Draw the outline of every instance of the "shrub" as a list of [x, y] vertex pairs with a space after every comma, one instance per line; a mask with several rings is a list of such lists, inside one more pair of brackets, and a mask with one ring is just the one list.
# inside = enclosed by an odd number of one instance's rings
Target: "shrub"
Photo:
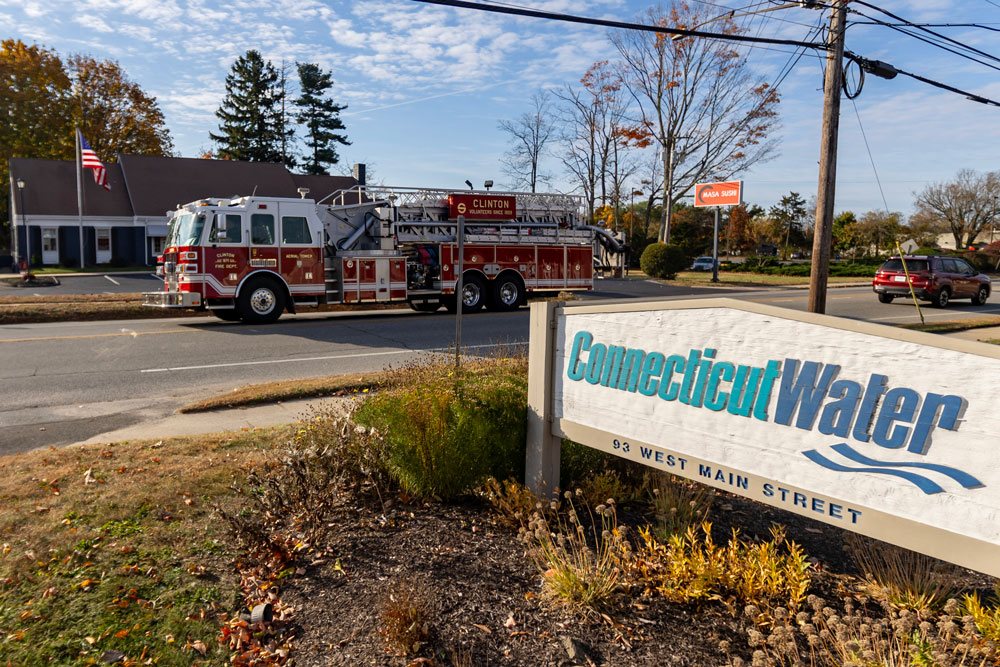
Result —
[[[755, 624], [746, 631], [749, 646], [755, 648], [753, 665], [808, 665], [816, 667], [875, 666], [897, 667], [912, 666], [972, 666], [996, 665], [996, 646], [978, 635], [970, 616], [958, 617], [959, 603], [949, 599], [942, 614], [936, 615], [927, 611], [916, 613], [906, 609], [890, 609], [887, 614], [871, 614], [864, 602], [846, 598], [842, 611], [833, 609], [821, 598], [811, 594], [808, 598], [810, 610], [791, 614], [786, 611], [769, 617], [761, 615], [756, 607], [749, 606], [743, 611]], [[731, 645], [724, 641], [719, 647], [728, 654]], [[737, 664], [738, 658], [730, 658], [730, 664]]]
[[894, 607], [918, 611], [924, 609], [938, 609], [958, 588], [958, 571], [956, 567], [928, 556], [848, 532], [847, 546], [865, 581], [865, 588], [870, 595]]
[[[645, 481], [648, 468], [642, 464], [619, 457], [594, 448], [563, 439], [561, 443], [560, 462], [560, 483], [563, 488], [575, 488], [579, 487], [594, 488], [594, 494], [599, 486], [615, 485], [622, 497], [638, 495]], [[607, 478], [605, 474], [614, 472], [617, 476], [613, 479]], [[612, 494], [597, 495], [597, 500], [602, 500]]]
[[658, 540], [665, 542], [673, 535], [683, 535], [691, 528], [702, 524], [707, 520], [714, 497], [714, 491], [710, 487], [665, 473], [659, 472], [649, 477], [647, 489], [652, 501], [655, 522], [654, 533]]
[[772, 539], [766, 542], [751, 542], [741, 539], [735, 529], [727, 545], [718, 547], [712, 538], [710, 524], [704, 523], [700, 533], [692, 526], [683, 534], [671, 536], [666, 544], [658, 542], [649, 530], [640, 531], [644, 544], [635, 565], [638, 571], [634, 573], [670, 601], [681, 602], [720, 599], [732, 606], [732, 601], [761, 605], [766, 609], [782, 606], [795, 611], [802, 603], [811, 580], [812, 567], [797, 544], [786, 540], [783, 528], [775, 526], [771, 529]]
[[330, 526], [329, 518], [337, 503], [342, 488], [352, 486], [359, 491], [363, 485], [387, 486], [387, 478], [381, 463], [384, 455], [379, 449], [381, 441], [351, 424], [346, 418], [327, 412], [315, 412], [299, 422], [296, 434], [276, 457], [247, 469], [244, 486], [233, 488], [241, 498], [245, 511], [233, 512], [215, 505], [216, 512], [227, 522], [232, 533], [249, 558], [269, 564], [283, 564], [294, 560], [294, 546], [301, 541], [314, 544], [325, 537]]
[[[521, 530], [520, 537], [527, 546], [529, 556], [543, 574], [546, 592], [559, 602], [586, 607], [598, 607], [612, 596], [622, 579], [622, 561], [629, 555], [631, 548], [625, 536], [626, 528], [618, 524], [613, 501], [595, 508], [600, 522], [590, 512], [582, 521], [576, 510], [571, 492], [565, 491], [567, 510], [565, 514], [558, 514], [553, 527], [540, 511], [533, 514], [526, 528]], [[555, 513], [557, 506], [554, 500], [549, 509]]]
[[480, 492], [492, 506], [494, 511], [503, 522], [510, 526], [519, 527], [523, 524], [539, 504], [539, 499], [530, 489], [514, 480], [499, 481], [490, 477], [480, 490]]
[[425, 580], [420, 578], [409, 578], [401, 581], [390, 581], [382, 600], [379, 629], [391, 646], [404, 654], [413, 654], [418, 652], [423, 644], [430, 638], [432, 629], [431, 624], [433, 610], [431, 604], [431, 588]]
[[660, 243], [654, 243], [646, 247], [640, 259], [640, 267], [643, 272], [654, 278], [671, 279], [675, 277], [678, 272], [688, 267], [690, 259], [683, 249], [678, 246]]
[[988, 604], [983, 604], [978, 593], [967, 594], [963, 599], [962, 610], [973, 619], [978, 630], [984, 639], [995, 642], [1000, 642], [1000, 581], [994, 584], [993, 600]]
[[929, 255], [948, 254], [943, 251], [935, 247], [922, 246], [912, 253], [914, 255]]
[[748, 255], [741, 264], [734, 266], [734, 270], [738, 271], [753, 272], [758, 272], [762, 269], [769, 267], [778, 267], [780, 264], [776, 257], [767, 255]]
[[975, 268], [980, 271], [985, 273], [995, 271], [995, 267], [997, 259], [995, 256], [991, 256], [980, 251], [981, 252], [965, 252], [961, 256], [970, 263]]
[[388, 469], [394, 480], [408, 493], [424, 497], [452, 498], [473, 489], [490, 477], [523, 479], [527, 398], [526, 359], [498, 359], [468, 364], [459, 369], [440, 363], [408, 369], [400, 374], [393, 384], [367, 400], [354, 415], [358, 423], [374, 428], [385, 443]]

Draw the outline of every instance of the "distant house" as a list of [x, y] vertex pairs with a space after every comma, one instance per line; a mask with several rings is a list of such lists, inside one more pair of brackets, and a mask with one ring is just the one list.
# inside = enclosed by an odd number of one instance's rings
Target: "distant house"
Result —
[[359, 181], [352, 177], [299, 175], [290, 173], [282, 164], [128, 155], [119, 155], [117, 163], [106, 164], [111, 191], [106, 191], [95, 183], [89, 171], [83, 173], [83, 217], [78, 214], [75, 161], [15, 158], [9, 159], [12, 245], [15, 263], [23, 259], [47, 265], [79, 266], [82, 241], [84, 264], [153, 265], [156, 256], [163, 252], [169, 214], [178, 206], [204, 198], [238, 196], [254, 194], [278, 197], [299, 197], [299, 188], [308, 188], [308, 198], [319, 200], [334, 192], [356, 186]]

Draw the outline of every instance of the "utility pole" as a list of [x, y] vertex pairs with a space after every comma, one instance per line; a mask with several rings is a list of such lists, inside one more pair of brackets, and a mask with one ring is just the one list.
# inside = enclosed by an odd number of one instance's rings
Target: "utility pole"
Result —
[[832, 240], [832, 228], [835, 194], [840, 102], [843, 79], [843, 59], [845, 47], [846, 6], [847, 0], [832, 0], [828, 39], [829, 49], [826, 63], [819, 177], [808, 308], [809, 312], [825, 313], [829, 268]]

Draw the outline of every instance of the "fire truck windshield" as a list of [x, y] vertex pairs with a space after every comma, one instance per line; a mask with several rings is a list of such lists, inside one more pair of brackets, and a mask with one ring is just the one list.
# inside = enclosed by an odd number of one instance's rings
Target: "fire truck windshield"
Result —
[[190, 246], [199, 244], [205, 223], [205, 216], [200, 214], [186, 213], [175, 218], [170, 225], [170, 233], [166, 245], [171, 247], [182, 246]]

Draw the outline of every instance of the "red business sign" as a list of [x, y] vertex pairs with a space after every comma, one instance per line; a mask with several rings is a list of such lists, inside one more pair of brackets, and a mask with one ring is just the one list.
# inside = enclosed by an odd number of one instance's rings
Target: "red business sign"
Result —
[[449, 194], [449, 218], [454, 219], [461, 215], [470, 220], [510, 220], [516, 218], [516, 200], [514, 196], [479, 194], [456, 194]]
[[695, 185], [695, 207], [704, 207], [738, 205], [742, 203], [742, 181], [704, 183]]

